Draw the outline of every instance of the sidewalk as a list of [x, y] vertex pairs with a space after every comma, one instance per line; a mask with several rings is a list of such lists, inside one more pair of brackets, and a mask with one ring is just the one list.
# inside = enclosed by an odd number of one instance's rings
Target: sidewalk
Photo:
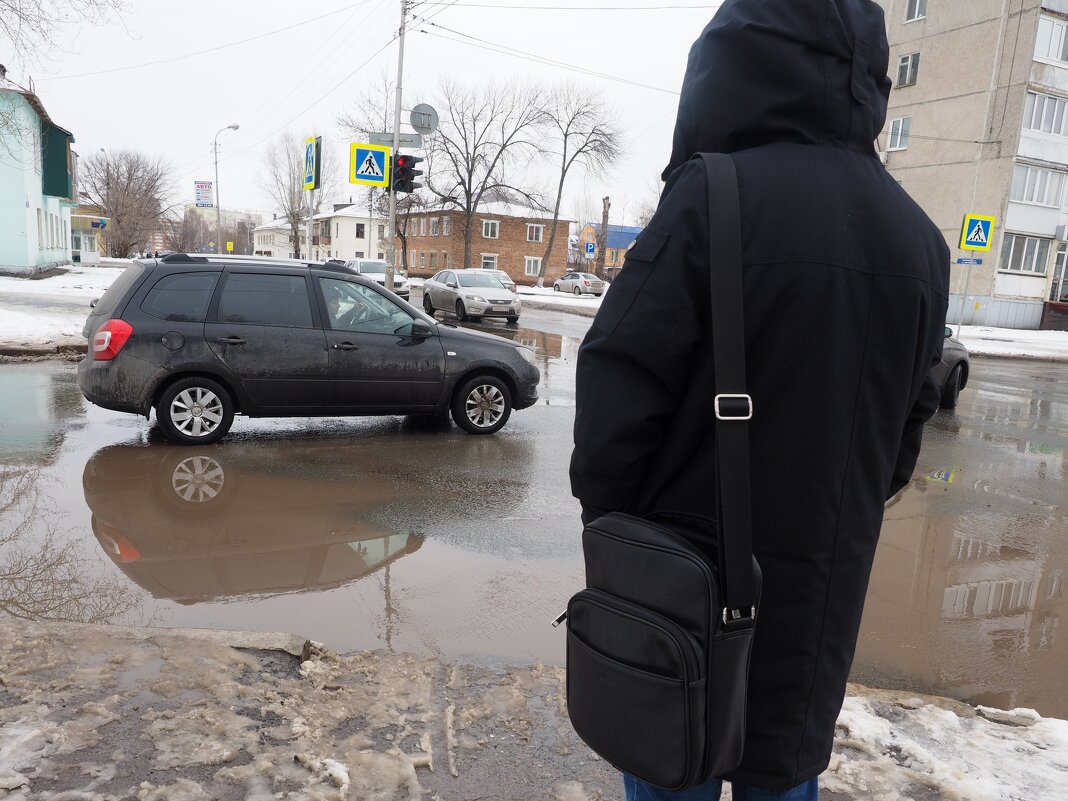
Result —
[[[57, 798], [208, 801], [292, 799], [560, 801], [597, 801], [622, 798], [619, 775], [579, 741], [566, 720], [564, 670], [541, 665], [499, 669], [386, 652], [337, 655], [311, 643], [303, 644], [286, 635], [0, 622], [0, 797], [14, 801]], [[1068, 722], [1041, 718], [1025, 709], [1012, 713], [982, 712], [954, 701], [851, 686], [838, 726], [834, 756], [821, 780], [823, 801], [938, 799], [1060, 801], [1068, 796]]]
[[[86, 344], [81, 332], [89, 312], [89, 303], [102, 295], [129, 262], [116, 260], [114, 266], [74, 266], [62, 274], [40, 279], [31, 279], [0, 276], [0, 356], [54, 356], [65, 351], [85, 353]], [[1062, 362], [1068, 362], [1068, 332], [1050, 331], [1031, 331], [973, 326], [963, 326], [960, 339], [973, 356], [1009, 357]], [[594, 317], [603, 299], [586, 295], [578, 297], [554, 291], [550, 288], [519, 287], [518, 292], [526, 308], [549, 310]], [[411, 284], [415, 289], [422, 285], [421, 279], [412, 279]]]

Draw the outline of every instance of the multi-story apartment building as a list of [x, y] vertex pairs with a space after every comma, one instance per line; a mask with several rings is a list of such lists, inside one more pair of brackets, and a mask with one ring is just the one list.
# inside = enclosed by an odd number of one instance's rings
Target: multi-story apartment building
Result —
[[[1068, 299], [1068, 51], [1068, 0], [877, 0], [886, 12], [893, 88], [887, 120], [878, 145], [889, 172], [929, 214], [945, 236], [954, 258], [982, 257], [981, 266], [952, 266], [950, 320], [1024, 328], [1039, 328], [1045, 312], [1051, 320], [1059, 310], [1050, 303]], [[959, 250], [962, 218], [968, 212], [998, 217], [992, 250], [983, 254]]]
[[[337, 204], [329, 211], [320, 212], [313, 217], [312, 245], [309, 253], [312, 260], [365, 258], [382, 260], [386, 258], [387, 230], [388, 226], [385, 220], [369, 218], [364, 211], [348, 204]], [[257, 226], [254, 230], [254, 254], [292, 259], [295, 252], [291, 227], [287, 220], [278, 218]], [[302, 221], [299, 234], [301, 256], [308, 257], [306, 221]]]
[[[493, 202], [481, 205], [471, 221], [471, 267], [481, 267], [506, 271], [517, 284], [534, 285], [540, 272], [552, 223], [552, 214], [503, 202]], [[431, 276], [445, 268], [459, 269], [464, 267], [465, 237], [465, 214], [453, 208], [408, 213], [405, 227], [408, 271], [412, 276]], [[567, 271], [570, 220], [559, 219], [557, 223], [557, 233], [545, 274], [545, 283], [549, 286]], [[404, 243], [399, 237], [396, 241], [397, 255], [401, 254]]]

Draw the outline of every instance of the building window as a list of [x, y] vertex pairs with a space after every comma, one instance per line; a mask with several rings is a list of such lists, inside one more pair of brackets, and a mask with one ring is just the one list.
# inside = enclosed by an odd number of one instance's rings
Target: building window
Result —
[[438, 236], [440, 229], [440, 218], [431, 218], [429, 226], [429, 236]]
[[911, 126], [911, 117], [901, 117], [893, 120], [890, 129], [889, 142], [888, 151], [905, 150], [908, 146]]
[[451, 236], [451, 218], [445, 217], [442, 222], [442, 236]]
[[544, 225], [540, 224], [527, 224], [527, 242], [543, 243], [544, 239]]
[[483, 238], [494, 239], [499, 238], [499, 222], [494, 220], [483, 220]]
[[1064, 99], [1033, 92], [1028, 92], [1025, 104], [1024, 119], [1024, 128], [1049, 133], [1064, 135], [1066, 101]]
[[420, 231], [419, 235], [425, 237], [427, 234], [427, 219], [424, 217], [420, 219], [420, 223], [419, 227]]
[[1050, 302], [1064, 302], [1068, 301], [1068, 255], [1068, 243], [1061, 242], [1058, 246], [1055, 258], [1054, 273], [1049, 298]]
[[484, 269], [497, 269], [498, 261], [498, 254], [486, 254], [484, 253], [480, 255], [482, 260], [481, 267]]
[[1048, 17], [1042, 16], [1039, 22], [1035, 51], [1035, 58], [1052, 60], [1062, 62], [1068, 62], [1068, 37], [1066, 33], [1068, 22]]
[[525, 258], [525, 275], [529, 277], [537, 277], [540, 273], [542, 261], [542, 258], [529, 256]]
[[419, 267], [421, 270], [426, 268], [426, 255], [427, 255], [425, 251], [420, 251], [419, 256]]
[[441, 255], [442, 255], [441, 264], [442, 269], [448, 269], [448, 253], [443, 251]]
[[365, 224], [357, 223], [355, 227], [356, 229], [355, 234], [355, 238], [360, 239], [365, 238]]
[[429, 263], [429, 267], [432, 272], [436, 269], [437, 253], [435, 252], [430, 252]]
[[1003, 271], [1017, 272], [1035, 275], [1045, 275], [1046, 267], [1051, 240], [1010, 234], [1005, 234], [1001, 253], [1000, 268]]
[[897, 79], [897, 88], [915, 85], [917, 80], [920, 57], [919, 52], [901, 56], [899, 61]]
[[1010, 200], [1057, 208], [1062, 204], [1065, 173], [1019, 164], [1014, 167], [1013, 179], [1010, 192]]
[[386, 225], [378, 225], [378, 237], [380, 240], [385, 238], [386, 234]]
[[908, 22], [926, 18], [928, 0], [907, 0], [905, 21]]

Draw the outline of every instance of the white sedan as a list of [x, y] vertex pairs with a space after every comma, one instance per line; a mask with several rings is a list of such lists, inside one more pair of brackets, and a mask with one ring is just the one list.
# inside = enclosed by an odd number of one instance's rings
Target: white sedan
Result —
[[467, 270], [444, 270], [425, 282], [423, 288], [423, 307], [427, 314], [432, 315], [438, 310], [454, 313], [460, 321], [490, 317], [504, 318], [513, 325], [518, 322], [521, 310], [521, 303], [516, 294], [507, 290], [499, 280], [484, 270]]

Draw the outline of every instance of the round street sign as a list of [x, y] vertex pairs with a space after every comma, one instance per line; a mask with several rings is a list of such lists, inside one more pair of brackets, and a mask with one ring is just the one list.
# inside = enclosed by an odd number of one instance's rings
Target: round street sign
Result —
[[430, 134], [437, 130], [439, 122], [439, 117], [437, 111], [428, 104], [422, 103], [417, 105], [411, 110], [410, 119], [410, 124], [418, 133], [426, 135]]

